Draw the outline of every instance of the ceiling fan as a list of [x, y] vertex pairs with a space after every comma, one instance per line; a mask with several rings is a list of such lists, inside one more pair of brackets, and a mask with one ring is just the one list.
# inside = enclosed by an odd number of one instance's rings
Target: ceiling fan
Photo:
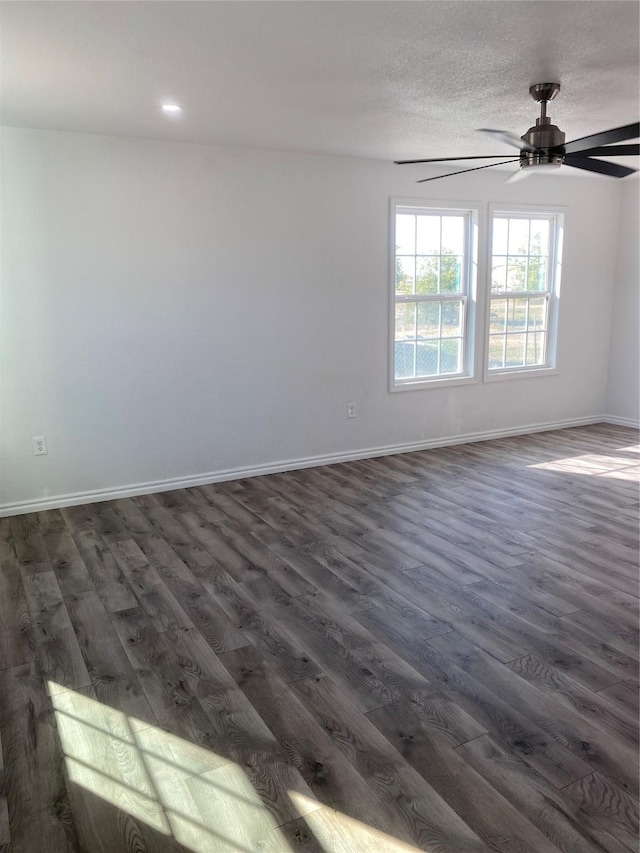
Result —
[[503, 155], [482, 155], [395, 161], [398, 165], [484, 159], [501, 159], [498, 162], [420, 180], [419, 183], [505, 164], [519, 162], [520, 170], [509, 178], [509, 182], [531, 173], [536, 169], [543, 171], [552, 170], [564, 165], [617, 178], [621, 178], [638, 171], [636, 169], [594, 158], [601, 156], [607, 157], [636, 155], [640, 153], [640, 144], [613, 145], [626, 140], [640, 137], [640, 123], [635, 123], [588, 136], [566, 143], [564, 133], [552, 123], [546, 112], [547, 103], [555, 98], [560, 90], [560, 83], [539, 83], [529, 87], [529, 93], [540, 105], [540, 116], [522, 137], [508, 131], [483, 128], [479, 130], [519, 149], [519, 158], [505, 160]]

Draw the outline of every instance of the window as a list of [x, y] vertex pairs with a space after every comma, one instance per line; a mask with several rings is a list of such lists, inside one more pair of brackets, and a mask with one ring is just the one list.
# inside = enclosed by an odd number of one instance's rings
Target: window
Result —
[[468, 337], [470, 302], [473, 290], [471, 260], [472, 225], [475, 233], [475, 222], [470, 210], [444, 210], [395, 204], [393, 219], [395, 248], [393, 278], [392, 388], [423, 387], [427, 384], [440, 383], [469, 376], [471, 358]]
[[492, 217], [491, 254], [491, 272], [489, 306], [487, 376], [549, 369], [555, 367], [555, 332], [561, 249], [562, 219], [559, 214], [534, 214], [494, 211]]

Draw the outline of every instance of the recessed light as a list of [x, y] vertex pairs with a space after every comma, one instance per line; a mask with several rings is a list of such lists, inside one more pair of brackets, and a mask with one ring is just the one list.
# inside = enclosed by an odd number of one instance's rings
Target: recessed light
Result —
[[182, 107], [176, 104], [167, 103], [162, 105], [162, 111], [166, 113], [178, 113], [182, 111]]

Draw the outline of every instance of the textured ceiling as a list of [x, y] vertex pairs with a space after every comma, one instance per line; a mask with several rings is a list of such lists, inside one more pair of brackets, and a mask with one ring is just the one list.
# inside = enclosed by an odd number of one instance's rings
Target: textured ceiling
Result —
[[[1, 3], [2, 124], [386, 159], [511, 152], [510, 148], [474, 132], [480, 126], [503, 128], [522, 134], [534, 122], [538, 109], [526, 91], [531, 83], [559, 80], [563, 89], [549, 112], [570, 139], [639, 119], [639, 4], [635, 2], [567, 0], [561, 2], [518, 0], [439, 2], [174, 2], [19, 2]], [[157, 108], [168, 99], [185, 106], [180, 118], [166, 118]]]

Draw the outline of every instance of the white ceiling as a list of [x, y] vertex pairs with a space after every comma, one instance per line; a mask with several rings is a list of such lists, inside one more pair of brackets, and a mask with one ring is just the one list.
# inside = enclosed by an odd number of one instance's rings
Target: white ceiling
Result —
[[[1, 3], [2, 123], [9, 125], [391, 159], [469, 154], [511, 154], [513, 149], [473, 131], [482, 126], [508, 129], [522, 135], [534, 121], [538, 110], [526, 91], [535, 82], [560, 80], [563, 89], [549, 112], [570, 139], [636, 121], [639, 113], [639, 3], [631, 2], [496, 0], [397, 2], [274, 2], [101, 2], [16, 2]], [[169, 99], [184, 106], [178, 119], [161, 115], [158, 105]]]

